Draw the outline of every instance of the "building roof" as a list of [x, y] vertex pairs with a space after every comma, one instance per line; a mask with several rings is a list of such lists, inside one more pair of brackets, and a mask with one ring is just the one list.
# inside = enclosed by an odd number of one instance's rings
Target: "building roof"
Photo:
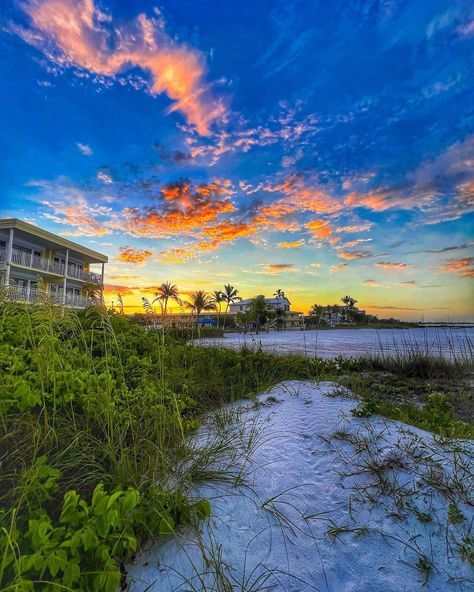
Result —
[[67, 249], [73, 250], [87, 257], [91, 263], [107, 263], [109, 258], [105, 255], [100, 253], [50, 232], [22, 220], [15, 218], [4, 219], [0, 219], [0, 229], [6, 229], [15, 228], [26, 233], [63, 247]]
[[[276, 298], [274, 297], [272, 298], [265, 298], [266, 303], [269, 304], [280, 304], [285, 301], [289, 304], [291, 304], [287, 297]], [[249, 304], [255, 299], [253, 298], [248, 298], [242, 300], [238, 302], [232, 303], [235, 305], [244, 305]]]

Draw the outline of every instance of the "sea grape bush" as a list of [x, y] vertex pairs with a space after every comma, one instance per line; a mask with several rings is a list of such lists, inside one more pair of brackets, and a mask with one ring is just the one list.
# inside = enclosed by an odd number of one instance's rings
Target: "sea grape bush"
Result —
[[[210, 515], [210, 506], [205, 499], [192, 504], [184, 496], [155, 492], [152, 500], [143, 501], [139, 492], [135, 488], [120, 489], [108, 494], [101, 483], [95, 487], [90, 505], [73, 490], [65, 493], [59, 518], [53, 520], [42, 507], [31, 511], [25, 532], [16, 529], [0, 534], [0, 548], [4, 549], [1, 572], [4, 577], [10, 572], [20, 590], [55, 589], [46, 583], [53, 581], [73, 590], [100, 590], [106, 592], [114, 592], [118, 588], [122, 575], [116, 561], [117, 557], [128, 556], [138, 548], [137, 533], [142, 532], [145, 525], [151, 534], [163, 535], [172, 533], [176, 524], [183, 521], [190, 522], [195, 518], [204, 519]], [[21, 552], [17, 556], [16, 548]]]

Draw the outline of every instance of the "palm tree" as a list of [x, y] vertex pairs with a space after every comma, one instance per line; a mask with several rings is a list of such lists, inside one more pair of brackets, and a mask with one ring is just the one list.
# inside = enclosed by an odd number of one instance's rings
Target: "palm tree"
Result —
[[252, 319], [255, 321], [256, 327], [256, 333], [258, 334], [261, 327], [269, 321], [273, 311], [268, 307], [265, 297], [263, 295], [259, 295], [253, 299], [250, 305], [250, 311]]
[[218, 311], [218, 327], [220, 323], [220, 318], [222, 306], [222, 303], [225, 301], [223, 292], [217, 290], [212, 293], [212, 294], [210, 298], [210, 302], [215, 305]]
[[[222, 293], [223, 302], [226, 302], [225, 314], [227, 316], [230, 305], [242, 300], [242, 298], [238, 296], [238, 291], [233, 285], [228, 284], [224, 286], [224, 290]], [[225, 329], [226, 316], [225, 315], [223, 325]]]
[[342, 298], [341, 299], [341, 300], [347, 307], [352, 309], [357, 302], [358, 301], [348, 295], [347, 295]]
[[178, 294], [179, 294], [177, 286], [168, 282], [163, 282], [157, 289], [153, 302], [159, 301], [163, 315], [166, 315], [168, 303], [169, 300], [173, 300], [179, 304], [181, 304]]
[[273, 311], [273, 316], [277, 330], [278, 332], [282, 326], [284, 326], [286, 318], [286, 313], [283, 309], [279, 308], [277, 308], [277, 309]]
[[190, 302], [186, 302], [185, 304], [196, 316], [196, 322], [202, 311], [215, 310], [215, 304], [211, 300], [211, 298], [205, 291], [199, 290], [192, 293]]
[[285, 294], [283, 290], [279, 289], [277, 289], [274, 293], [274, 297], [276, 298], [278, 303], [277, 305], [277, 309], [280, 309], [280, 299], [281, 301], [284, 297], [285, 299]]

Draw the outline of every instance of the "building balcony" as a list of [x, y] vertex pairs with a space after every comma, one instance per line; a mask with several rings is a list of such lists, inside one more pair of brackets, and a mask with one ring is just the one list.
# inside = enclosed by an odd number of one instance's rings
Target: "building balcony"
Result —
[[[12, 251], [11, 264], [39, 271], [48, 274], [52, 274], [61, 276], [65, 275], [70, 278], [92, 283], [99, 285], [102, 281], [101, 275], [93, 272], [83, 270], [79, 268], [74, 264], [68, 264], [66, 273], [66, 266], [62, 263], [26, 252], [19, 249], [13, 248]], [[7, 263], [6, 249], [2, 248], [0, 251], [0, 263]]]
[[83, 296], [71, 294], [67, 294], [64, 303], [62, 294], [55, 295], [36, 289], [27, 289], [14, 286], [6, 287], [6, 298], [10, 301], [24, 303], [35, 303], [47, 301], [53, 304], [61, 306], [65, 305], [66, 306], [76, 308], [85, 308], [89, 303], [89, 299]]
[[86, 271], [81, 270], [69, 265], [67, 273], [67, 277], [91, 283], [97, 284], [101, 284], [102, 280], [101, 275], [97, 273]]

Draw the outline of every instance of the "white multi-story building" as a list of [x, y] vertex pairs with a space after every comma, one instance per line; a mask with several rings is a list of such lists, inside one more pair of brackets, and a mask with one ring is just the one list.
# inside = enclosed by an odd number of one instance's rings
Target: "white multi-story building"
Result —
[[[18, 219], [0, 219], [0, 284], [6, 287], [9, 299], [25, 302], [35, 302], [45, 293], [53, 302], [60, 305], [84, 308], [87, 304], [86, 291], [93, 285], [102, 290], [104, 279], [104, 266], [108, 261], [108, 257], [83, 246]], [[96, 266], [97, 271], [91, 271], [91, 265]]]
[[[265, 298], [265, 301], [268, 307], [275, 310], [279, 309], [289, 313], [291, 305], [289, 300], [284, 296], [281, 297]], [[230, 314], [236, 314], [240, 312], [246, 312], [250, 310], [254, 298], [249, 298], [230, 304], [229, 309]]]
[[[291, 311], [291, 303], [286, 296], [281, 296], [279, 297], [265, 298], [265, 301], [268, 307], [274, 310], [283, 310], [285, 314], [282, 324], [283, 328], [288, 329], [299, 329], [304, 327], [304, 314], [296, 311]], [[236, 315], [239, 313], [244, 313], [250, 310], [254, 298], [249, 298], [230, 304], [229, 307], [229, 311], [230, 315]]]

